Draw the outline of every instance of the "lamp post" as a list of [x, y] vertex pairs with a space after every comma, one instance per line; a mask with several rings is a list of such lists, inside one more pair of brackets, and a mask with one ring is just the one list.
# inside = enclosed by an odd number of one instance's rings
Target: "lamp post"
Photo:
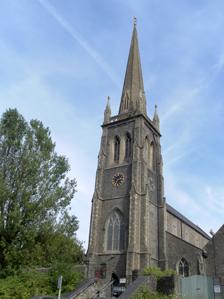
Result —
[[63, 278], [61, 274], [58, 278], [58, 288], [59, 290], [58, 295], [58, 299], [62, 298], [61, 297], [61, 293], [62, 283], [62, 278]]

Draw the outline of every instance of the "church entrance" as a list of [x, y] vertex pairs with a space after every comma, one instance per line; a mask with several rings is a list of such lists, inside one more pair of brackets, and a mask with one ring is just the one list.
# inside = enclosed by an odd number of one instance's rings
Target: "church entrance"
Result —
[[117, 298], [118, 297], [126, 290], [126, 280], [122, 279], [123, 278], [119, 278], [117, 274], [113, 272], [111, 278], [111, 279], [113, 282], [112, 286], [111, 293], [112, 296]]

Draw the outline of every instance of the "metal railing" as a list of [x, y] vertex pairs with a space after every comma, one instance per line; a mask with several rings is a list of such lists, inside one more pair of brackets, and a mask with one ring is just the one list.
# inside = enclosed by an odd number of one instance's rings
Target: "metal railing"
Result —
[[89, 279], [81, 284], [75, 291], [68, 294], [62, 297], [64, 299], [73, 299], [75, 298], [86, 290], [91, 286], [95, 284], [96, 283], [96, 279], [94, 278], [90, 278], [92, 279]]
[[102, 296], [109, 287], [111, 288], [111, 287], [114, 282], [112, 279], [111, 281], [109, 281], [102, 287], [97, 291], [96, 292], [91, 298], [92, 299], [98, 298], [102, 297]]

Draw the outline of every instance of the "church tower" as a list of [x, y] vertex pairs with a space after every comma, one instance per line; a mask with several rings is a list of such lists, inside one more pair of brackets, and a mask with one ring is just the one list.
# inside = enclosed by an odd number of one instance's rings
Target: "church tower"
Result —
[[92, 277], [97, 275], [109, 279], [114, 272], [118, 277], [126, 277], [129, 282], [147, 266], [154, 265], [166, 268], [165, 237], [165, 205], [163, 197], [163, 185], [162, 162], [160, 139], [159, 119], [156, 108], [152, 121], [147, 115], [143, 80], [138, 43], [136, 24], [135, 21], [133, 31], [118, 116], [111, 116], [109, 97], [104, 114], [104, 122], [102, 126], [102, 135], [96, 175], [95, 191], [93, 195], [88, 253], [88, 276]]

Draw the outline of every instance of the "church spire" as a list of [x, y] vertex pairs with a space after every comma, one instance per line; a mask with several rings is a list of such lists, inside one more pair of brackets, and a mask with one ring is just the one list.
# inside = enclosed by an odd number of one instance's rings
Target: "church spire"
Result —
[[131, 43], [127, 65], [123, 88], [120, 105], [119, 114], [130, 112], [135, 112], [142, 113], [146, 114], [146, 103], [144, 91], [142, 72], [139, 52], [138, 43], [136, 24], [136, 18], [134, 18], [134, 26], [133, 30]]

